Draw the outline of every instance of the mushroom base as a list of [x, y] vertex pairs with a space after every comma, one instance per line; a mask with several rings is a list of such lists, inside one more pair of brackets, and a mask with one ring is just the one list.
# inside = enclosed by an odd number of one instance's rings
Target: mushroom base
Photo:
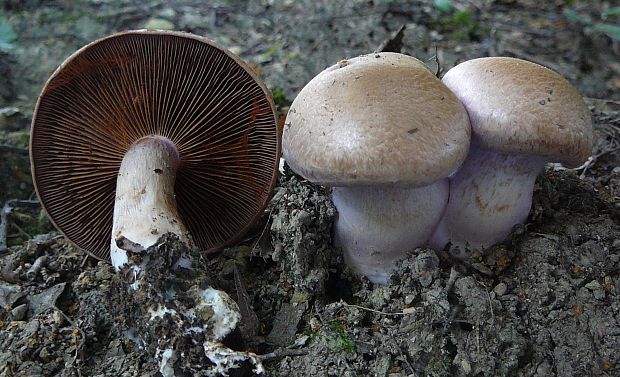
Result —
[[128, 261], [128, 253], [134, 252], [139, 253], [156, 243], [160, 236], [167, 233], [173, 233], [192, 248], [193, 246], [189, 232], [179, 217], [174, 192], [174, 186], [177, 170], [180, 164], [180, 158], [176, 146], [168, 139], [158, 136], [148, 136], [139, 140], [131, 146], [123, 158], [119, 171], [117, 181], [110, 255], [113, 266], [118, 270]]
[[[472, 145], [468, 156], [462, 166], [450, 179], [450, 198], [445, 212], [433, 235], [429, 241], [429, 246], [436, 250], [442, 250], [449, 241], [464, 252], [466, 246], [476, 249], [484, 249], [504, 240], [515, 225], [525, 223], [531, 207], [533, 188], [537, 176], [543, 168], [546, 161], [543, 157], [497, 153]], [[459, 257], [466, 257], [466, 253], [460, 253]]]
[[343, 248], [346, 263], [357, 273], [367, 276], [373, 283], [387, 284], [389, 273], [396, 268], [396, 263], [405, 257], [407, 252], [425, 244], [431, 235], [445, 208], [448, 196], [448, 179], [443, 179], [428, 186], [417, 188], [363, 186], [359, 187], [333, 187], [332, 199], [338, 211], [334, 232], [335, 244]]

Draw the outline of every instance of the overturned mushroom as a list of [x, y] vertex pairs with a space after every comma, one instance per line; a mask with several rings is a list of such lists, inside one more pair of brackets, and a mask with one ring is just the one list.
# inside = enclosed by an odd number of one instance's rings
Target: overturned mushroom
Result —
[[[68, 58], [52, 75], [39, 98], [32, 123], [31, 152], [33, 180], [42, 203], [53, 223], [68, 239], [98, 259], [111, 259], [116, 269], [122, 269], [127, 262], [135, 264], [134, 274], [139, 272], [141, 263], [133, 263], [132, 256], [142, 257], [164, 234], [173, 233], [192, 249], [213, 252], [239, 239], [263, 211], [270, 197], [277, 173], [279, 142], [273, 102], [266, 87], [238, 57], [207, 39], [185, 33], [156, 31], [131, 31], [113, 35], [87, 45]], [[233, 320], [226, 331], [232, 330], [237, 322]]]
[[201, 250], [212, 252], [238, 240], [261, 213], [269, 199], [277, 172], [278, 142], [273, 104], [266, 88], [240, 59], [206, 39], [180, 32], [136, 31], [122, 33], [93, 42], [72, 55], [51, 77], [42, 92], [33, 119], [31, 149], [33, 178], [41, 201], [54, 224], [67, 238], [98, 259], [109, 258], [111, 234], [116, 267], [121, 266], [124, 253], [113, 247], [122, 236], [146, 248], [164, 233], [171, 231]]
[[463, 249], [467, 244], [474, 248], [485, 248], [503, 240], [515, 225], [525, 222], [530, 210], [535, 179], [547, 162], [560, 162], [572, 168], [585, 161], [591, 152], [593, 135], [590, 114], [581, 96], [569, 82], [558, 74], [540, 65], [515, 58], [498, 57], [474, 59], [458, 65], [447, 72], [442, 81], [455, 93], [467, 110], [472, 124], [472, 144], [468, 157], [456, 174], [450, 178], [450, 200], [445, 213], [430, 242], [431, 247], [441, 250], [449, 241]]
[[290, 107], [283, 135], [283, 155], [293, 170], [312, 182], [333, 187], [332, 198], [339, 214], [334, 229], [335, 243], [343, 248], [347, 263], [357, 272], [367, 276], [374, 282], [385, 283], [389, 273], [408, 252], [425, 244], [444, 210], [448, 197], [448, 175], [458, 167], [465, 157], [469, 146], [470, 128], [466, 111], [456, 97], [417, 59], [397, 53], [375, 53], [343, 61], [324, 70], [303, 88]]

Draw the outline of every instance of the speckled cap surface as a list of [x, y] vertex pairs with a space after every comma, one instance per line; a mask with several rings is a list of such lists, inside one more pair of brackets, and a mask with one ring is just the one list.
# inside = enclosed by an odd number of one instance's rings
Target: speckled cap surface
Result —
[[470, 126], [466, 111], [453, 93], [420, 61], [410, 56], [394, 53], [374, 53], [342, 61], [322, 71], [303, 88], [290, 107], [283, 134], [283, 155], [291, 168], [310, 181], [328, 186], [345, 186], [387, 184], [421, 186], [429, 184], [452, 173], [463, 161], [469, 148]]
[[554, 162], [561, 162], [571, 167], [577, 166], [584, 162], [591, 153], [593, 134], [590, 113], [580, 94], [568, 81], [554, 71], [537, 64], [519, 59], [504, 57], [489, 57], [470, 60], [460, 64], [449, 70], [442, 80], [452, 90], [465, 106], [469, 114], [472, 127], [472, 137], [475, 143], [483, 147], [501, 152], [531, 154], [543, 156]]

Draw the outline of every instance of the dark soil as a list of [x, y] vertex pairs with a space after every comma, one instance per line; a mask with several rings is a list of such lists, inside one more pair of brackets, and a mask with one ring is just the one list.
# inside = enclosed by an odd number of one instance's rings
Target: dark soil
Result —
[[[195, 283], [179, 280], [189, 291], [199, 280], [227, 292], [240, 306], [242, 318], [237, 330], [223, 340], [226, 347], [257, 354], [271, 376], [620, 376], [620, 107], [619, 42], [566, 15], [573, 11], [597, 22], [618, 23], [618, 18], [603, 19], [601, 15], [612, 3], [601, 1], [582, 2], [513, 0], [454, 2], [456, 8], [443, 13], [433, 1], [405, 2], [222, 1], [211, 5], [192, 1], [142, 3], [101, 0], [82, 2], [4, 1], [0, 14], [17, 32], [11, 48], [0, 52], [0, 200], [33, 198], [27, 151], [28, 123], [39, 91], [52, 70], [69, 54], [91, 40], [119, 30], [158, 25], [209, 36], [256, 66], [282, 105], [323, 68], [343, 58], [373, 51], [389, 34], [405, 24], [403, 51], [424, 60], [435, 70], [435, 53], [443, 72], [461, 60], [488, 55], [515, 56], [544, 64], [566, 76], [585, 95], [592, 111], [597, 139], [592, 158], [582, 167], [570, 171], [554, 164], [538, 177], [529, 222], [513, 231], [509, 239], [483, 256], [477, 254], [464, 261], [453, 260], [448, 253], [419, 249], [407, 258], [386, 286], [376, 286], [345, 268], [340, 251], [332, 246], [330, 232], [336, 213], [324, 188], [314, 186], [286, 169], [258, 230], [243, 242], [220, 253], [199, 258], [201, 274]], [[37, 208], [16, 206], [9, 217], [8, 250], [0, 253], [0, 376], [160, 376], [161, 358], [156, 358], [158, 339], [143, 338], [141, 343], [127, 330], [147, 326], [133, 315], [149, 306], [148, 296], [124, 300], [126, 285], [107, 263], [95, 261], [57, 235]], [[189, 357], [177, 366], [190, 376], [196, 373], [189, 361], [205, 364], [204, 374], [213, 369], [212, 361], [201, 359], [186, 337], [172, 338], [183, 330], [160, 320], [160, 336], [183, 344]], [[174, 240], [166, 240], [161, 247], [172, 252], [184, 249]], [[247, 363], [232, 371], [238, 375], [250, 374], [254, 365]]]

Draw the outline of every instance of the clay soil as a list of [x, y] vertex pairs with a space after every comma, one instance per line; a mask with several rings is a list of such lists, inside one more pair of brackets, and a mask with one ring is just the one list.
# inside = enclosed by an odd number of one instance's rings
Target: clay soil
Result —
[[[218, 1], [135, 2], [114, 0], [48, 2], [7, 0], [0, 4], [0, 43], [0, 65], [0, 201], [34, 199], [27, 153], [28, 129], [37, 95], [48, 76], [71, 52], [94, 39], [120, 30], [150, 27], [179, 29], [210, 37], [253, 64], [268, 84], [282, 110], [312, 76], [340, 59], [373, 51], [404, 24], [402, 51], [443, 72], [464, 59], [493, 55], [513, 56], [544, 64], [565, 76], [582, 92], [592, 112], [596, 137], [592, 158], [582, 167], [570, 170], [552, 164], [537, 178], [532, 209], [526, 224], [515, 228], [508, 240], [482, 255], [475, 253], [465, 261], [456, 260], [447, 252], [418, 249], [404, 260], [387, 285], [379, 286], [357, 276], [344, 266], [341, 251], [331, 245], [331, 227], [337, 214], [325, 189], [308, 183], [285, 167], [271, 203], [255, 231], [239, 244], [201, 260], [210, 284], [229, 293], [240, 305], [243, 316], [239, 329], [224, 341], [230, 348], [257, 353], [271, 376], [620, 376], [620, 42], [594, 26], [598, 23], [618, 24], [620, 17], [605, 13], [613, 2], [501, 0], [443, 1]], [[27, 202], [12, 202], [6, 249], [0, 255], [0, 376], [161, 376], [150, 347], [138, 347], [126, 331], [129, 306], [112, 299], [121, 279], [106, 262], [97, 262], [56, 233], [38, 207]], [[235, 375], [251, 375], [250, 366], [235, 369]], [[6, 31], [7, 23], [15, 33], [14, 39]]]

